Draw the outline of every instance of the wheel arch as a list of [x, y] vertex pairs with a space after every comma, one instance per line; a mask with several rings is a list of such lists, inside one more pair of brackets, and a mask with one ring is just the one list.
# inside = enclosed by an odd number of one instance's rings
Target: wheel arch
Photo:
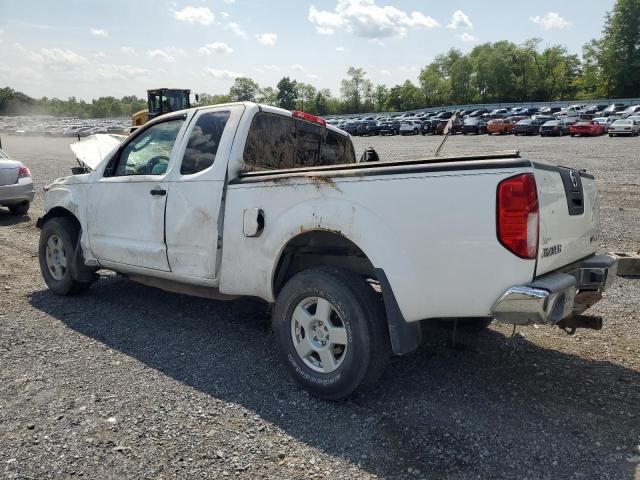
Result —
[[331, 266], [359, 274], [365, 278], [377, 281], [379, 290], [382, 294], [386, 319], [393, 353], [399, 355], [410, 353], [420, 345], [422, 339], [420, 322], [408, 323], [403, 316], [385, 271], [381, 268], [376, 268], [363, 249], [341, 232], [323, 229], [313, 229], [301, 233], [289, 239], [279, 252], [272, 280], [272, 290], [275, 298], [286, 282], [298, 273], [311, 268]]
[[341, 232], [327, 229], [317, 228], [302, 232], [290, 238], [280, 249], [272, 276], [272, 291], [276, 296], [286, 281], [302, 270], [319, 266], [334, 266], [373, 278], [375, 269], [373, 264], [362, 248]]
[[62, 217], [69, 218], [74, 221], [78, 228], [78, 232], [82, 228], [79, 220], [76, 215], [66, 208], [59, 206], [58, 206], [51, 209], [43, 216], [37, 219], [36, 225], [40, 230], [44, 225], [44, 224], [53, 218], [60, 218]]

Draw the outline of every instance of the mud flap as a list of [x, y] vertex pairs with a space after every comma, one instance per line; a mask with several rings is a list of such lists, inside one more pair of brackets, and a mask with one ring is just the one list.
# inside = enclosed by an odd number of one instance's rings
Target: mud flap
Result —
[[81, 233], [79, 233], [71, 265], [71, 275], [74, 280], [79, 282], [86, 283], [92, 282], [100, 278], [93, 268], [87, 267], [84, 263], [84, 258], [82, 248], [80, 242], [80, 237]]
[[422, 340], [422, 335], [420, 323], [416, 322], [410, 323], [405, 321], [384, 270], [380, 269], [374, 269], [376, 277], [380, 284], [382, 291], [393, 354], [398, 355], [404, 355], [416, 350]]

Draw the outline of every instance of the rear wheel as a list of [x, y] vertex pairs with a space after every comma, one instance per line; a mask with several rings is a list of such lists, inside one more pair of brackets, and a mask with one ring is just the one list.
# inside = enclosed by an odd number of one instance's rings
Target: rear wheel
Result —
[[288, 281], [278, 296], [275, 308], [273, 323], [277, 345], [281, 358], [297, 382], [317, 397], [328, 400], [339, 400], [347, 397], [357, 390], [373, 385], [381, 375], [391, 354], [389, 335], [380, 298], [363, 278], [347, 271], [327, 268], [317, 268], [301, 272]]
[[14, 215], [23, 215], [27, 213], [30, 207], [30, 202], [26, 201], [20, 203], [12, 205], [8, 207], [11, 214]]
[[49, 289], [57, 295], [69, 295], [87, 290], [93, 282], [80, 282], [73, 279], [71, 268], [75, 250], [79, 235], [79, 230], [74, 221], [68, 218], [52, 218], [44, 224], [40, 235], [39, 248], [39, 261], [42, 275]]

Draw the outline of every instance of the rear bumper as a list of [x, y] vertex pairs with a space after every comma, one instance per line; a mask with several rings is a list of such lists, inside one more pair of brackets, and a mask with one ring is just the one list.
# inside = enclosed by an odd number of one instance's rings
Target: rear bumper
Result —
[[522, 325], [539, 324], [556, 324], [562, 320], [580, 314], [600, 300], [603, 291], [610, 287], [616, 277], [618, 258], [613, 255], [606, 254], [593, 256], [549, 274], [544, 275], [527, 284], [515, 286], [506, 291], [493, 307], [492, 313], [497, 322]]
[[20, 203], [24, 201], [32, 202], [35, 194], [33, 187], [33, 183], [30, 177], [27, 179], [20, 179], [18, 183], [10, 185], [6, 185], [0, 186], [0, 205], [12, 205]]

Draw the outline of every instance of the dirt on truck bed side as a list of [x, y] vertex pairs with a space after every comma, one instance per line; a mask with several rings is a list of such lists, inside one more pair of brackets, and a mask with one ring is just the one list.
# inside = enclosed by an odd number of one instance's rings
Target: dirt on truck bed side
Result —
[[[555, 327], [520, 327], [512, 337], [512, 328], [494, 324], [480, 335], [459, 334], [459, 348], [449, 349], [450, 332], [435, 327], [425, 331], [425, 342], [417, 352], [392, 362], [377, 388], [342, 404], [318, 401], [296, 386], [277, 362], [272, 334], [261, 310], [248, 300], [225, 303], [166, 293], [107, 273], [87, 294], [60, 299], [47, 290], [38, 270], [36, 218], [42, 213], [42, 186], [76, 165], [68, 146], [74, 139], [2, 137], [5, 150], [30, 167], [38, 194], [28, 217], [11, 217], [5, 209], [0, 214], [0, 478], [13, 479], [99, 478], [103, 479], [186, 478], [275, 478], [584, 479], [640, 480], [640, 280], [620, 279], [591, 313], [606, 317], [602, 332], [580, 330], [571, 338]], [[520, 149], [524, 158], [585, 168], [595, 175], [602, 195], [602, 251], [633, 251], [640, 248], [640, 162], [637, 138], [611, 140], [607, 138], [474, 137], [472, 143], [462, 136], [449, 138], [444, 154], [453, 155], [479, 151]], [[370, 144], [382, 157], [417, 158], [431, 155], [441, 139], [433, 137], [355, 138], [357, 156]]]

